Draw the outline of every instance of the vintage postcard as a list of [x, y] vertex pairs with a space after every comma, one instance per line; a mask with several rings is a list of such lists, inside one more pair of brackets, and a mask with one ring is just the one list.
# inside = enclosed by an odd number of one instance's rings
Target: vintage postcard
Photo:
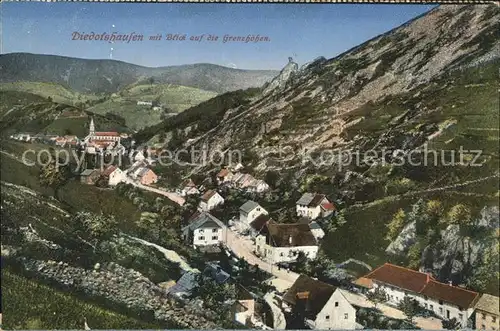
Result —
[[456, 329], [499, 330], [499, 124], [500, 4], [316, 4], [25, 2], [3, 2], [1, 6], [0, 107], [2, 329], [257, 329], [261, 330]]

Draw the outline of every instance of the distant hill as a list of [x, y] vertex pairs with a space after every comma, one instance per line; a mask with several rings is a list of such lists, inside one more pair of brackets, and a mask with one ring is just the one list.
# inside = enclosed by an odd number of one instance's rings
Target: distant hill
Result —
[[0, 91], [5, 92], [16, 92], [32, 94], [46, 99], [50, 99], [55, 102], [70, 105], [75, 105], [79, 103], [92, 101], [97, 102], [99, 101], [98, 96], [94, 94], [77, 92], [66, 87], [60, 84], [47, 82], [18, 81], [20, 82], [0, 83]]
[[[181, 112], [188, 108], [198, 105], [199, 103], [215, 97], [217, 93], [212, 91], [208, 91], [191, 87], [181, 86], [169, 84], [153, 84], [148, 84], [132, 85], [122, 90], [118, 93], [114, 93], [102, 102], [96, 103], [86, 110], [100, 114], [112, 113], [123, 117], [130, 128], [138, 129], [159, 123], [163, 119], [173, 114]], [[162, 106], [160, 110], [146, 105], [138, 105], [137, 101], [155, 101]]]
[[235, 69], [207, 63], [150, 68], [114, 60], [93, 60], [50, 55], [23, 53], [0, 54], [0, 82], [5, 83], [24, 81], [57, 83], [76, 91], [83, 93], [110, 93], [118, 91], [131, 84], [138, 83], [147, 83], [153, 80], [157, 83], [167, 83], [197, 88], [218, 93], [261, 86], [272, 78], [279, 72], [270, 70], [247, 70]]
[[2, 102], [0, 117], [0, 130], [3, 137], [19, 132], [42, 133], [61, 135], [68, 134], [76, 135], [80, 137], [87, 135], [90, 116], [94, 117], [97, 129], [104, 131], [109, 131], [130, 132], [123, 118], [110, 114], [100, 115], [69, 105], [52, 102], [38, 96], [26, 92], [4, 91], [0, 91], [0, 95]]

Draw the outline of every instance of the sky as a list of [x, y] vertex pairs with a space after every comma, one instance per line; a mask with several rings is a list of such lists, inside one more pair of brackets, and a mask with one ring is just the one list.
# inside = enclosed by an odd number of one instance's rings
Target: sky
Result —
[[[361, 43], [400, 25], [432, 9], [432, 5], [307, 4], [239, 4], [135, 3], [57, 2], [2, 2], [1, 16], [3, 37], [0, 53], [24, 52], [94, 59], [114, 59], [145, 66], [153, 67], [197, 63], [211, 63], [244, 69], [281, 69], [288, 61], [291, 55], [297, 63], [302, 64], [321, 56], [331, 58]], [[143, 35], [143, 41], [118, 42], [112, 43], [99, 40], [72, 40], [74, 31], [84, 34], [134, 34]], [[246, 37], [251, 34], [267, 37], [268, 41], [250, 42], [246, 43], [237, 41], [223, 42], [224, 35]], [[165, 40], [167, 34], [187, 35], [185, 41]], [[207, 41], [208, 34], [219, 36], [217, 41]], [[150, 35], [162, 35], [162, 40], [149, 40]], [[190, 37], [205, 35], [201, 41], [191, 41]]]

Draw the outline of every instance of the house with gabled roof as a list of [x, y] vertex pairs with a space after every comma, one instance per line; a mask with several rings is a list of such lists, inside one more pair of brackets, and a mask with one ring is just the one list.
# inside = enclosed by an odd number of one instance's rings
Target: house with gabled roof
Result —
[[190, 178], [188, 178], [181, 183], [180, 188], [180, 194], [183, 196], [191, 195], [195, 195], [200, 193], [196, 185], [192, 179]]
[[108, 181], [108, 185], [111, 186], [116, 186], [117, 184], [126, 180], [126, 174], [118, 167], [113, 165], [109, 165], [102, 173], [102, 176]]
[[304, 319], [305, 325], [313, 329], [334, 330], [351, 330], [356, 329], [356, 310], [346, 298], [341, 290], [332, 285], [317, 280], [305, 275], [300, 275], [289, 290], [283, 295], [283, 307], [285, 311], [292, 312]]
[[217, 246], [225, 241], [226, 237], [226, 227], [219, 219], [204, 210], [203, 212], [196, 212], [190, 219], [190, 223], [182, 229], [184, 239], [195, 247], [206, 246]]
[[314, 259], [318, 252], [319, 247], [316, 239], [311, 231], [309, 225], [297, 223], [289, 224], [280, 224], [272, 222], [268, 222], [264, 227], [260, 234], [256, 238], [255, 242], [256, 248], [256, 253], [263, 258], [273, 263], [290, 262], [295, 261], [300, 251], [310, 259]]
[[225, 168], [222, 168], [216, 176], [217, 180], [217, 183], [220, 185], [231, 181], [234, 175], [233, 174], [229, 169]]
[[382, 289], [386, 293], [388, 302], [390, 304], [396, 305], [403, 300], [405, 296], [409, 296], [413, 298], [424, 308], [433, 312], [440, 317], [447, 320], [454, 318], [459, 321], [462, 327], [467, 327], [474, 311], [475, 304], [479, 298], [479, 293], [457, 286], [453, 286], [451, 282], [447, 284], [439, 282], [429, 274], [388, 263], [384, 264], [363, 277], [368, 280], [359, 281], [358, 284], [366, 284], [372, 287], [371, 290], [378, 288]]
[[249, 200], [243, 204], [239, 209], [240, 215], [240, 222], [245, 224], [249, 224], [255, 220], [259, 215], [264, 214], [268, 214], [268, 212], [261, 206], [256, 202], [252, 200]]
[[499, 302], [499, 297], [488, 294], [482, 294], [475, 306], [475, 328], [478, 330], [488, 330], [495, 331], [499, 330], [500, 309]]
[[329, 215], [334, 212], [335, 208], [332, 203], [328, 200], [324, 194], [308, 193], [304, 193], [301, 197], [296, 203], [296, 212], [299, 217], [306, 217], [313, 220], [319, 217], [324, 217]]
[[198, 209], [202, 211], [208, 211], [214, 209], [216, 206], [221, 205], [224, 203], [224, 199], [217, 191], [213, 190], [207, 190], [202, 196], [199, 204]]
[[80, 173], [80, 182], [88, 185], [95, 185], [98, 180], [100, 176], [100, 171], [97, 169], [86, 169]]

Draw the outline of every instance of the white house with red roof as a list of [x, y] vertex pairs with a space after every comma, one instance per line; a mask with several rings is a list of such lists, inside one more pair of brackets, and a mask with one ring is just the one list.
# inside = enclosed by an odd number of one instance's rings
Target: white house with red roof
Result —
[[235, 175], [229, 170], [230, 169], [224, 168], [220, 170], [216, 177], [217, 179], [217, 183], [220, 185], [224, 183], [230, 182], [233, 179], [231, 178]]
[[358, 280], [354, 283], [370, 290], [377, 288], [383, 289], [387, 296], [388, 303], [396, 305], [407, 295], [417, 300], [422, 307], [433, 312], [437, 315], [444, 319], [449, 320], [453, 318], [460, 322], [462, 327], [467, 327], [469, 320], [473, 314], [475, 305], [479, 298], [479, 293], [460, 287], [449, 284], [441, 283], [428, 274], [388, 263], [386, 263]]
[[125, 181], [126, 181], [126, 173], [116, 166], [112, 165], [110, 165], [103, 171], [102, 176], [106, 178], [108, 181], [108, 185], [111, 186], [115, 186], [119, 183]]
[[335, 211], [335, 206], [327, 199], [325, 195], [321, 194], [311, 193], [304, 193], [301, 197], [296, 203], [296, 211], [297, 215], [301, 217], [305, 217], [313, 220], [319, 217], [324, 217], [329, 215]]
[[198, 209], [202, 211], [208, 211], [214, 209], [215, 207], [224, 203], [224, 199], [219, 193], [214, 190], [207, 190], [203, 195], [199, 204]]
[[196, 195], [200, 193], [196, 185], [192, 179], [190, 178], [187, 179], [181, 183], [179, 190], [179, 193], [183, 196], [192, 195]]

